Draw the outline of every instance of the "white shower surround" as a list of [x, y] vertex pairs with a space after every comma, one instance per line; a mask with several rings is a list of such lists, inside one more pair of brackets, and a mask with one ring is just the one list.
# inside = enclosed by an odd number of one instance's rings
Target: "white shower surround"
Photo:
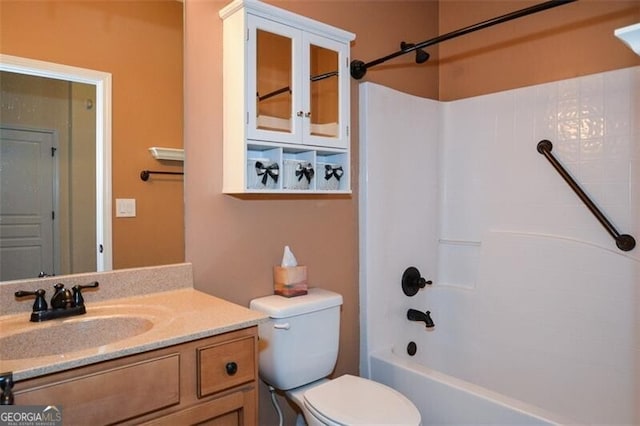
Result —
[[[620, 232], [640, 237], [640, 66], [450, 102], [439, 102], [408, 95], [371, 83], [360, 84], [360, 153], [361, 374], [371, 376], [369, 354], [394, 350], [402, 352], [409, 340], [418, 343], [418, 358], [429, 367], [581, 423], [640, 424], [640, 247], [626, 253], [619, 251], [607, 233], [536, 148], [541, 138], [553, 141], [553, 152]], [[399, 280], [406, 266], [415, 266], [435, 284], [410, 298], [403, 295]], [[422, 324], [406, 321], [406, 309], [430, 310], [437, 327], [428, 332]]]

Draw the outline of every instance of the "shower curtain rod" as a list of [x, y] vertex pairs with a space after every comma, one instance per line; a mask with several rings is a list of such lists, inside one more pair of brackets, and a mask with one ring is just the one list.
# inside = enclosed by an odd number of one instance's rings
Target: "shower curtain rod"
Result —
[[367, 69], [385, 62], [401, 55], [416, 51], [416, 63], [423, 63], [429, 58], [429, 54], [423, 51], [423, 48], [473, 32], [498, 24], [569, 3], [577, 1], [578, 0], [551, 0], [536, 5], [519, 10], [475, 24], [436, 37], [416, 44], [401, 42], [401, 50], [375, 60], [365, 63], [359, 60], [353, 60], [350, 65], [351, 76], [357, 80], [363, 78], [367, 71]]

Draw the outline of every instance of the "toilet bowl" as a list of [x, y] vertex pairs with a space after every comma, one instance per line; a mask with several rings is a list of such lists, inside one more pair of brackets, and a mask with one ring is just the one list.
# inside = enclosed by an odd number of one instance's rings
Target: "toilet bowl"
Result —
[[259, 358], [259, 375], [264, 382], [276, 389], [284, 391], [286, 396], [300, 408], [308, 425], [419, 425], [421, 420], [420, 412], [409, 399], [397, 391], [380, 383], [351, 375], [344, 375], [331, 380], [327, 378], [333, 370], [337, 359], [339, 335], [339, 319], [342, 296], [336, 293], [313, 287], [306, 295], [289, 298], [273, 295], [252, 300], [249, 308], [268, 314], [269, 321], [259, 324], [260, 349]]

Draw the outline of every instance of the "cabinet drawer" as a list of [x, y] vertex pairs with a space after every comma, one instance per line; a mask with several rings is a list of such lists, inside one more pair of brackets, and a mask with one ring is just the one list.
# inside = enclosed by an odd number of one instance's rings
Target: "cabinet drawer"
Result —
[[180, 403], [179, 379], [180, 357], [177, 353], [91, 374], [86, 374], [45, 385], [35, 387], [16, 392], [15, 403], [21, 405], [54, 405], [62, 407], [62, 414], [65, 425], [81, 425], [114, 423]]
[[198, 397], [204, 397], [223, 390], [248, 382], [255, 380], [256, 374], [255, 347], [254, 337], [248, 337], [224, 343], [203, 347], [197, 349], [198, 374]]

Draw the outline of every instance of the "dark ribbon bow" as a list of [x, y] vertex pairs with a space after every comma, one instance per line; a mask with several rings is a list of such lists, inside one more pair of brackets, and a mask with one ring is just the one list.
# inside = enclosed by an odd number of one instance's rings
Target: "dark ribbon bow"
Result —
[[302, 181], [303, 175], [307, 180], [309, 184], [315, 173], [315, 172], [311, 163], [307, 163], [306, 165], [298, 164], [296, 169], [295, 174], [298, 178], [298, 181]]
[[256, 161], [255, 165], [255, 169], [258, 176], [262, 176], [261, 181], [263, 185], [267, 184], [268, 177], [270, 177], [277, 183], [279, 175], [279, 168], [278, 163], [274, 163], [266, 166], [260, 161]]
[[328, 180], [334, 177], [339, 181], [341, 178], [344, 172], [342, 166], [334, 167], [326, 163], [325, 168], [325, 180]]

